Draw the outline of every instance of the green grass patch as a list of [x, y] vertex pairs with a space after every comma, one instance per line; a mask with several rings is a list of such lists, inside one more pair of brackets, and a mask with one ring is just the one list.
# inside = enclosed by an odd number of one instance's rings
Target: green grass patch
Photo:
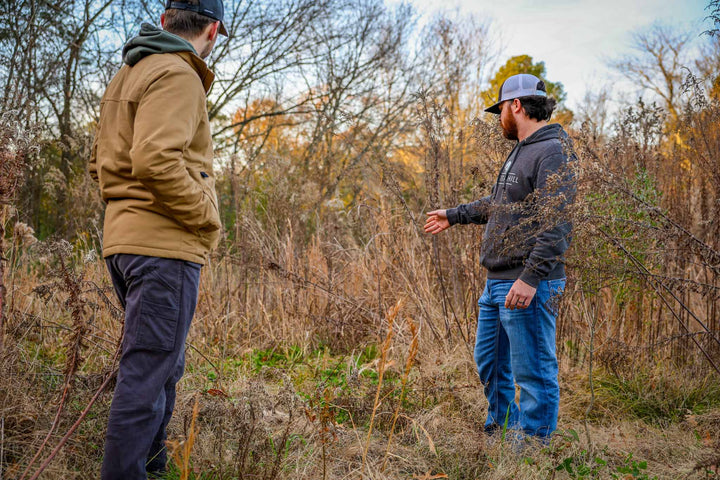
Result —
[[688, 413], [701, 414], [720, 406], [720, 381], [710, 376], [699, 379], [689, 376], [674, 375], [639, 372], [628, 378], [621, 378], [610, 375], [601, 375], [596, 378], [598, 401], [621, 410], [654, 425], [665, 426], [683, 419]]

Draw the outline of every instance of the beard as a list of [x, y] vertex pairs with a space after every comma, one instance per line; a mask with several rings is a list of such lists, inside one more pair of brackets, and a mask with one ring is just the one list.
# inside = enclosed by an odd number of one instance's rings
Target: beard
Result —
[[517, 124], [513, 115], [508, 115], [504, 120], [501, 115], [500, 124], [502, 128], [504, 137], [509, 140], [518, 140], [518, 131]]
[[214, 45], [210, 43], [206, 45], [205, 46], [202, 51], [199, 52], [199, 56], [204, 60], [209, 56], [212, 50]]

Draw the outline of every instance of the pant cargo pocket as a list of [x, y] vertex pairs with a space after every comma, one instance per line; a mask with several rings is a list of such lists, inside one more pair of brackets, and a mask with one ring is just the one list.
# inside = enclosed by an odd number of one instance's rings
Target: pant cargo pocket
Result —
[[180, 310], [177, 308], [169, 308], [165, 305], [160, 305], [143, 298], [141, 306], [136, 339], [136, 347], [151, 350], [157, 350], [170, 352], [174, 350], [175, 346]]

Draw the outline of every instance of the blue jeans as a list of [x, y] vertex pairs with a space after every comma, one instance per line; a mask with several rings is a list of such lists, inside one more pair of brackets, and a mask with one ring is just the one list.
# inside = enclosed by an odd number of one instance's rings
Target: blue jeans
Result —
[[201, 265], [186, 261], [136, 255], [119, 254], [107, 257], [106, 262], [116, 293], [125, 311], [125, 327], [118, 376], [110, 411], [101, 476], [102, 480], [145, 480], [148, 474], [159, 474], [165, 470], [166, 458], [165, 442], [166, 428], [174, 410], [176, 382], [183, 376], [185, 341], [196, 306]]
[[[555, 343], [557, 305], [565, 285], [565, 279], [541, 281], [529, 308], [510, 310], [505, 308], [505, 299], [515, 280], [488, 279], [479, 303], [478, 325], [474, 357], [489, 406], [485, 429], [489, 433], [503, 426], [507, 415], [508, 428], [521, 430], [528, 435], [547, 437], [556, 429], [559, 403], [558, 366]], [[520, 388], [519, 408], [515, 401], [515, 381]]]

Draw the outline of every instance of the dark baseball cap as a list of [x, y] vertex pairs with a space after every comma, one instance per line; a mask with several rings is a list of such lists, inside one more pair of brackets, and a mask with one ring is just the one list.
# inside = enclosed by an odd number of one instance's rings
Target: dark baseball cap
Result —
[[224, 9], [222, 0], [198, 0], [196, 4], [189, 3], [186, 1], [181, 1], [167, 0], [165, 9], [175, 9], [192, 11], [215, 20], [220, 21], [219, 33], [227, 37], [228, 35], [227, 31], [224, 25]]
[[501, 113], [499, 106], [504, 101], [527, 96], [547, 96], [546, 89], [544, 82], [534, 75], [528, 74], [516, 74], [506, 79], [501, 86], [498, 96], [498, 101], [493, 105], [485, 110], [485, 112], [497, 114]]

